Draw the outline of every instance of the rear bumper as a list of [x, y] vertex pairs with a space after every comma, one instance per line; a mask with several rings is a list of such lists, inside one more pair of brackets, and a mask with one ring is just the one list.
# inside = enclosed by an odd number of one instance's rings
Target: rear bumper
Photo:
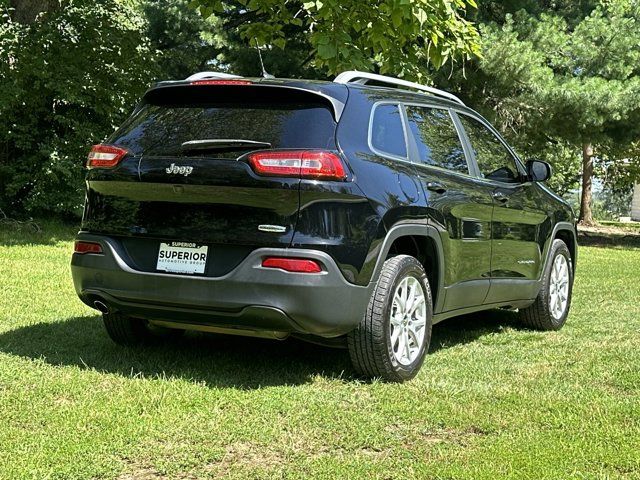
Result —
[[[331, 337], [342, 335], [356, 327], [365, 311], [371, 288], [351, 284], [344, 277], [331, 257], [324, 252], [312, 250], [265, 248], [255, 250], [231, 272], [221, 277], [197, 277], [136, 271], [125, 263], [117, 243], [106, 236], [80, 233], [78, 239], [100, 243], [105, 254], [73, 254], [71, 265], [74, 286], [81, 300], [93, 308], [95, 300], [100, 300], [110, 308], [131, 315], [151, 319], [244, 329], [301, 333]], [[280, 256], [312, 258], [321, 262], [325, 268], [321, 274], [299, 274], [261, 267], [264, 256]]]

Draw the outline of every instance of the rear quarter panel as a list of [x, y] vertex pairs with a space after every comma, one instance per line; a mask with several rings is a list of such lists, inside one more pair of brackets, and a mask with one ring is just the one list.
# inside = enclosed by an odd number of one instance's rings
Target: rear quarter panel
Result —
[[[338, 213], [333, 210], [333, 215], [343, 220], [348, 215], [349, 234], [342, 239], [342, 251], [345, 256], [350, 258], [349, 267], [353, 273], [352, 280], [356, 283], [364, 285], [370, 282], [386, 233], [392, 226], [404, 223], [427, 223], [424, 196], [418, 183], [414, 166], [408, 162], [404, 162], [382, 156], [372, 151], [368, 143], [369, 123], [372, 107], [377, 102], [389, 99], [375, 91], [365, 91], [358, 89], [350, 89], [349, 97], [337, 130], [337, 144], [347, 159], [353, 176], [353, 182], [348, 188], [349, 195], [354, 195], [358, 198], [345, 196], [339, 207], [349, 213]], [[305, 206], [313, 196], [301, 187], [301, 221], [304, 217]], [[331, 205], [326, 201], [320, 208], [324, 208], [326, 216], [330, 217]], [[318, 213], [318, 205], [308, 211]], [[314, 238], [321, 241], [322, 236]]]

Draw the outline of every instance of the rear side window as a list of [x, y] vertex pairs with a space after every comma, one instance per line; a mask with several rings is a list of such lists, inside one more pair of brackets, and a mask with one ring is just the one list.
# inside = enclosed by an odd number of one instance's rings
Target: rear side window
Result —
[[306, 148], [335, 149], [335, 124], [331, 111], [323, 105], [303, 104], [262, 103], [258, 105], [246, 104], [165, 104], [159, 105], [147, 104], [123, 125], [108, 142], [128, 148], [134, 155], [167, 156], [178, 156], [184, 154], [181, 144], [191, 141], [215, 139], [247, 140], [270, 143], [272, 148]]
[[468, 166], [462, 145], [454, 123], [448, 111], [443, 109], [414, 106], [407, 106], [407, 115], [409, 126], [417, 144], [420, 161], [427, 165], [432, 165], [456, 172], [469, 174]]
[[400, 110], [398, 105], [390, 104], [382, 104], [375, 107], [371, 127], [371, 144], [373, 148], [381, 152], [395, 156], [406, 158], [407, 154], [406, 143]]

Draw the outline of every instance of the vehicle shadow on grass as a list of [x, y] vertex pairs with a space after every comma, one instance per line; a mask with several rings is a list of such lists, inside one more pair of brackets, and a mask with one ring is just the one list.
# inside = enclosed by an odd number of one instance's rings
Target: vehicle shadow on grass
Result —
[[307, 383], [316, 375], [353, 380], [353, 372], [346, 351], [318, 346], [294, 340], [281, 341], [226, 335], [204, 334], [189, 332], [182, 338], [174, 340], [160, 340], [151, 345], [128, 348], [117, 346], [107, 336], [100, 317], [96, 315], [72, 318], [57, 322], [36, 324], [19, 328], [0, 334], [0, 352], [43, 361], [55, 366], [72, 366], [125, 376], [180, 378], [214, 387], [250, 389], [279, 385], [293, 385]]
[[453, 317], [435, 325], [433, 328], [432, 338], [429, 353], [434, 353], [440, 350], [463, 344], [471, 343], [486, 335], [503, 333], [506, 329], [521, 330], [530, 330], [520, 323], [516, 312], [507, 310], [486, 310], [479, 312], [457, 317]]
[[[293, 339], [280, 341], [222, 335], [189, 333], [180, 339], [142, 347], [125, 348], [115, 345], [107, 336], [99, 316], [83, 316], [57, 322], [36, 324], [19, 328], [0, 334], [0, 352], [43, 361], [56, 366], [72, 366], [130, 377], [139, 376], [150, 378], [180, 378], [214, 387], [246, 389], [255, 389], [269, 386], [302, 384], [310, 382], [316, 376], [347, 381], [357, 380], [346, 350], [323, 347]], [[483, 335], [500, 332], [506, 327], [517, 327], [511, 312], [486, 312], [447, 321], [434, 327], [430, 353], [456, 345], [473, 342]]]

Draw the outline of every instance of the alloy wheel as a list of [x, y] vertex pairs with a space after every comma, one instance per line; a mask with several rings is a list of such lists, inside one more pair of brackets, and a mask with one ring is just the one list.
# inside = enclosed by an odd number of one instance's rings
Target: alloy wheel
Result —
[[390, 317], [390, 337], [393, 354], [397, 362], [403, 365], [411, 365], [418, 357], [424, 342], [427, 310], [424, 289], [419, 280], [412, 276], [406, 276], [399, 284], [394, 293]]
[[569, 265], [564, 255], [560, 254], [555, 257], [551, 272], [549, 287], [549, 309], [553, 317], [557, 320], [561, 319], [567, 309], [569, 293]]

